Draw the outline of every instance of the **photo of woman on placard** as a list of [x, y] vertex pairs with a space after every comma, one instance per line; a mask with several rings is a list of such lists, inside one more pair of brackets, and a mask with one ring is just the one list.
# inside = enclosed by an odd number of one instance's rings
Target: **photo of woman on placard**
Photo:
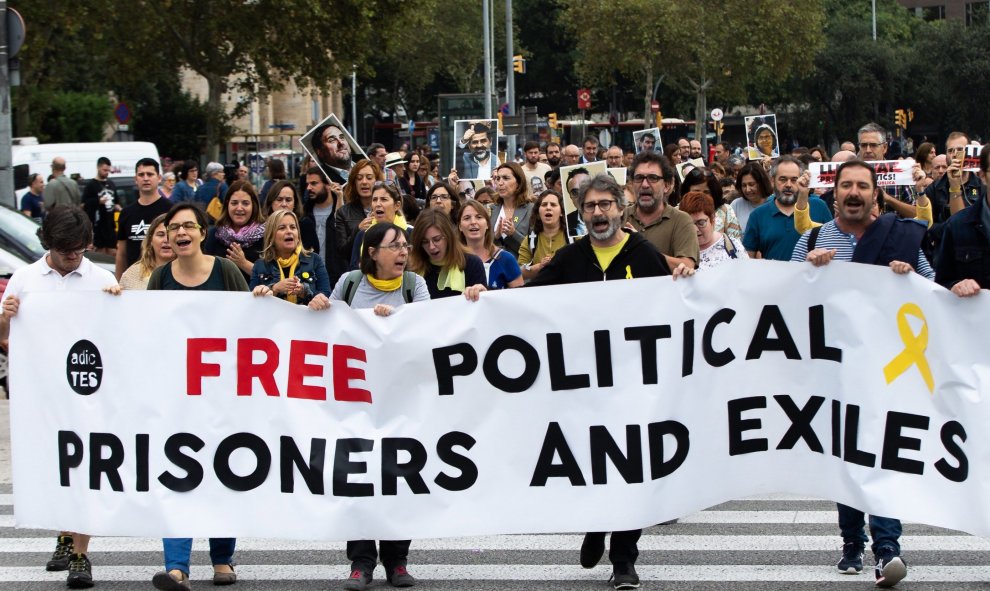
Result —
[[768, 115], [760, 117], [747, 117], [746, 121], [748, 133], [748, 154], [750, 160], [761, 159], [765, 157], [776, 158], [780, 156], [779, 149], [775, 115]]

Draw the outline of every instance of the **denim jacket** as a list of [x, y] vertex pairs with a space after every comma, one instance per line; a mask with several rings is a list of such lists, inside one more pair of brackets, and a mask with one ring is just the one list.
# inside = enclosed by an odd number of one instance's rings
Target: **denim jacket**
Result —
[[[300, 279], [304, 287], [304, 293], [297, 297], [297, 304], [307, 305], [315, 295], [321, 293], [329, 297], [331, 292], [331, 286], [324, 262], [321, 256], [312, 254], [310, 255], [301, 255], [294, 275]], [[259, 258], [254, 265], [249, 285], [251, 290], [260, 285], [265, 285], [271, 288], [281, 280], [277, 260], [268, 261]], [[286, 299], [286, 294], [276, 294], [276, 298]]]

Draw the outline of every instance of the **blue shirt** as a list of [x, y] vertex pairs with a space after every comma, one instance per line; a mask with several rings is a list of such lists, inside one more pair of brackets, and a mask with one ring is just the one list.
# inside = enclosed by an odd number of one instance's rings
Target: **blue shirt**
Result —
[[44, 203], [42, 195], [36, 195], [29, 191], [24, 194], [21, 200], [21, 211], [30, 211], [30, 217], [40, 222], [44, 217], [43, 203]]
[[[795, 245], [800, 237], [794, 226], [793, 213], [787, 216], [779, 210], [775, 201], [775, 196], [771, 196], [767, 202], [753, 210], [747, 223], [743, 244], [748, 252], [760, 252], [764, 259], [790, 261]], [[831, 220], [832, 216], [824, 202], [819, 198], [811, 196], [808, 201], [811, 219], [816, 222], [825, 223]]]
[[521, 270], [516, 259], [507, 251], [499, 249], [489, 263], [485, 263], [485, 267], [487, 275], [488, 289], [492, 290], [508, 288], [508, 284], [521, 276]]

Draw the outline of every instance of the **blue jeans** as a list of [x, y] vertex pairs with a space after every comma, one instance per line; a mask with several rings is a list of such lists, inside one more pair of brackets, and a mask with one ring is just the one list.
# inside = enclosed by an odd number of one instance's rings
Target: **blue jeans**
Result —
[[[902, 532], [901, 522], [896, 519], [870, 515], [869, 521], [870, 533], [873, 540], [871, 549], [875, 556], [880, 547], [889, 547], [894, 549], [897, 555], [900, 555], [899, 538]], [[865, 519], [865, 513], [849, 506], [837, 504], [838, 512], [838, 522], [844, 543], [854, 542], [864, 545], [867, 541], [867, 537], [864, 531]]]
[[[189, 565], [192, 548], [192, 538], [164, 538], [163, 542], [165, 563], [165, 571], [178, 570], [188, 575], [190, 571]], [[236, 538], [209, 538], [211, 564], [215, 565], [232, 564]]]

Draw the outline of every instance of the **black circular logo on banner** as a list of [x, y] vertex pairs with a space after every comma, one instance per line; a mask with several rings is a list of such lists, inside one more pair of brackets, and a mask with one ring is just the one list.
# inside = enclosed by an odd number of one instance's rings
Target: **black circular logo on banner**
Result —
[[101, 356], [96, 346], [88, 340], [80, 340], [73, 345], [69, 352], [67, 359], [67, 379], [72, 390], [81, 395], [90, 395], [96, 392], [102, 382], [103, 370]]

